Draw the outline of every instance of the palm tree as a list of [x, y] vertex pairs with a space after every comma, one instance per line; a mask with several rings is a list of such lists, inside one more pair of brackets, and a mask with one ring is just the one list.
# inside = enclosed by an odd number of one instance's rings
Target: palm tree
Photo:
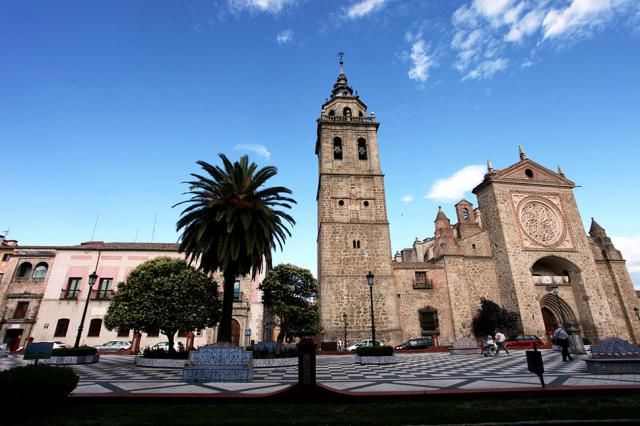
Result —
[[188, 263], [197, 263], [202, 272], [211, 273], [221, 269], [224, 279], [224, 288], [222, 312], [217, 341], [231, 343], [231, 324], [233, 304], [233, 290], [236, 277], [251, 273], [253, 279], [266, 266], [268, 271], [272, 265], [272, 251], [278, 245], [281, 250], [286, 237], [292, 235], [285, 224], [295, 225], [295, 221], [291, 216], [278, 208], [290, 209], [295, 200], [284, 195], [293, 193], [286, 187], [263, 188], [268, 179], [277, 174], [277, 168], [270, 166], [259, 169], [254, 162], [249, 163], [248, 155], [242, 156], [239, 161], [231, 163], [225, 155], [219, 154], [224, 167], [215, 166], [203, 161], [197, 162], [208, 175], [191, 174], [196, 180], [186, 182], [191, 190], [184, 192], [192, 197], [173, 206], [187, 204], [177, 224], [177, 230], [182, 233], [179, 239], [181, 252], [185, 252]]

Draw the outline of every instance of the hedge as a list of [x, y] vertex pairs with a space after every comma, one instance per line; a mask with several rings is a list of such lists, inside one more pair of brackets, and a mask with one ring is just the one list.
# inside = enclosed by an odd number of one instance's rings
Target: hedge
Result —
[[356, 354], [361, 357], [368, 356], [392, 356], [394, 352], [394, 348], [391, 346], [361, 346], [356, 349]]
[[81, 346], [77, 348], [61, 348], [53, 349], [52, 356], [81, 356], [94, 355], [97, 353], [97, 349], [93, 347], [85, 346]]
[[27, 365], [0, 372], [0, 399], [6, 407], [10, 407], [10, 403], [27, 402], [50, 403], [54, 404], [59, 402], [75, 389], [79, 381], [79, 377], [72, 369], [64, 367], [58, 367], [43, 365]]
[[160, 359], [188, 359], [189, 351], [176, 351], [170, 352], [164, 349], [160, 348], [154, 348], [146, 347], [143, 351], [143, 358]]

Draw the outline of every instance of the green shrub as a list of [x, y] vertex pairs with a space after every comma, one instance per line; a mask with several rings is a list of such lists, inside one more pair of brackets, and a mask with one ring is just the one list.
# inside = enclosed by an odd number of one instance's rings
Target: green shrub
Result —
[[61, 348], [53, 349], [52, 356], [81, 356], [94, 355], [97, 353], [97, 349], [93, 347], [85, 346], [80, 346], [77, 348]]
[[359, 356], [392, 356], [394, 352], [394, 348], [391, 346], [361, 346], [356, 349], [356, 354]]
[[78, 383], [79, 377], [72, 369], [64, 367], [58, 367], [43, 365], [29, 365], [0, 372], [0, 399], [8, 408], [12, 402], [20, 402], [57, 403], [74, 390]]
[[292, 358], [298, 356], [298, 352], [296, 347], [285, 347], [281, 348], [279, 354], [274, 351], [264, 350], [259, 350], [253, 349], [253, 359], [263, 359], [286, 358]]
[[156, 359], [188, 359], [189, 351], [180, 351], [170, 352], [164, 349], [160, 348], [154, 348], [146, 347], [143, 351], [143, 357], [147, 358]]

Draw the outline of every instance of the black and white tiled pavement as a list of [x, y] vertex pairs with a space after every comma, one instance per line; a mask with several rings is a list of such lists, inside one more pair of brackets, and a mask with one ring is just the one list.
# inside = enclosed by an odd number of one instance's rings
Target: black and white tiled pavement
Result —
[[[527, 371], [525, 351], [512, 351], [510, 355], [502, 355], [492, 358], [465, 355], [453, 356], [446, 353], [398, 354], [398, 364], [378, 366], [354, 364], [354, 356], [318, 356], [316, 372], [317, 382], [334, 389], [351, 392], [404, 392], [450, 390], [474, 390], [507, 388], [540, 387], [539, 378]], [[158, 369], [135, 367], [132, 357], [105, 355], [98, 364], [72, 366], [80, 377], [80, 383], [74, 394], [120, 394], [155, 393], [188, 394], [198, 393], [253, 394], [269, 393], [286, 388], [297, 381], [297, 367], [263, 368], [255, 369], [254, 381], [247, 383], [220, 383], [186, 384], [181, 381], [182, 369]], [[560, 353], [544, 350], [542, 352], [545, 368], [545, 382], [550, 386], [640, 385], [640, 375], [594, 375], [587, 373], [583, 357], [574, 357], [574, 361], [562, 363]], [[0, 358], [0, 370], [24, 363], [19, 358]]]

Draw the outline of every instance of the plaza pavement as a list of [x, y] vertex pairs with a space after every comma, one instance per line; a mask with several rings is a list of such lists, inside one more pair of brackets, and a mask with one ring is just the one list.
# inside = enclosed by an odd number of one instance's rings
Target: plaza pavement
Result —
[[[524, 351], [512, 351], [510, 355], [503, 354], [493, 358], [486, 358], [480, 355], [462, 355], [452, 356], [447, 353], [427, 353], [397, 354], [398, 364], [380, 366], [355, 364], [353, 355], [340, 356], [318, 355], [317, 360], [317, 383], [330, 389], [353, 395], [386, 395], [432, 393], [451, 393], [530, 390], [541, 389], [538, 376], [528, 372]], [[270, 395], [288, 388], [297, 383], [297, 367], [257, 368], [252, 383], [210, 383], [186, 384], [181, 381], [182, 369], [160, 369], [136, 367], [132, 356], [102, 355], [99, 363], [72, 367], [81, 378], [73, 396], [103, 396], [107, 397], [132, 396], [201, 396], [242, 397]], [[562, 363], [560, 353], [542, 349], [545, 372], [544, 378], [548, 389], [595, 389], [605, 387], [640, 389], [640, 375], [635, 374], [613, 375], [594, 375], [587, 372], [583, 356], [574, 356], [574, 361]], [[0, 370], [26, 364], [20, 357], [0, 358]]]

